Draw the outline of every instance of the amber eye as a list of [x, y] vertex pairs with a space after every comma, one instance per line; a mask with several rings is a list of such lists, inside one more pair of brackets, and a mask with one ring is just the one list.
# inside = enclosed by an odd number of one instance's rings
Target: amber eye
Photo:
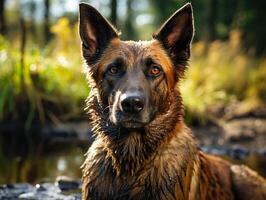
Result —
[[155, 65], [151, 67], [149, 71], [149, 75], [151, 76], [155, 76], [159, 75], [162, 71], [160, 67], [156, 65]]
[[109, 73], [115, 75], [119, 73], [119, 68], [115, 66], [111, 66], [108, 70]]

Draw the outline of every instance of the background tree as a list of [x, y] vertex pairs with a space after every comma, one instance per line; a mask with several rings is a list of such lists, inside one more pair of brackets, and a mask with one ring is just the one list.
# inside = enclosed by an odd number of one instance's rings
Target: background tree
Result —
[[129, 39], [133, 40], [136, 39], [137, 35], [134, 27], [134, 20], [132, 19], [135, 19], [134, 12], [132, 4], [134, 3], [134, 0], [127, 0], [126, 14], [127, 12], [126, 18], [124, 24], [124, 35], [121, 36], [125, 39]]
[[215, 22], [216, 30], [216, 34], [214, 39], [218, 38], [220, 39], [227, 40], [229, 36], [231, 30], [235, 28], [237, 25], [237, 20], [239, 13], [238, 14], [239, 6], [239, 0], [222, 0], [224, 1], [220, 1], [216, 2], [217, 4], [216, 8], [220, 8], [217, 10], [216, 19], [216, 24]]
[[218, 10], [217, 4], [217, 0], [207, 0], [206, 8], [206, 12], [205, 29], [204, 39], [206, 43], [210, 43], [211, 42], [215, 39], [216, 34], [216, 30], [217, 12], [217, 8]]
[[4, 35], [6, 31], [6, 27], [5, 16], [4, 12], [5, 10], [5, 0], [0, 0], [0, 34]]
[[44, 23], [43, 21], [44, 25], [44, 38], [45, 42], [48, 42], [49, 41], [51, 37], [50, 28], [50, 0], [44, 0]]
[[36, 37], [36, 33], [37, 35], [36, 31], [35, 22], [36, 24], [35, 18], [36, 10], [37, 6], [35, 1], [33, 0], [31, 0], [29, 3], [28, 7], [29, 7], [30, 16], [29, 27], [29, 31], [32, 35], [35, 39]]
[[154, 12], [152, 13], [154, 16], [154, 21], [156, 26], [161, 25], [161, 23], [165, 21], [169, 16], [173, 14], [173, 13], [178, 7], [182, 6], [185, 2], [184, 0], [174, 1], [176, 0], [159, 1], [161, 0], [149, 0], [150, 4], [154, 7]]
[[110, 4], [111, 4], [110, 6], [111, 10], [110, 19], [113, 25], [117, 26], [117, 0], [110, 0]]
[[242, 39], [243, 47], [244, 47], [248, 50], [252, 50], [251, 54], [252, 53], [256, 55], [261, 55], [266, 53], [266, 19], [266, 1], [260, 0], [250, 1], [246, 0], [244, 1], [240, 1], [239, 4], [238, 17], [237, 21], [238, 23], [238, 27], [242, 32]]

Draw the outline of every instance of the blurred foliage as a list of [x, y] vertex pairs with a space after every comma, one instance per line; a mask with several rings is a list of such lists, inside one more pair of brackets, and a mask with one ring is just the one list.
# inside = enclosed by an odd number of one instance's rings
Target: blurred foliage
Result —
[[191, 61], [186, 77], [181, 84], [181, 93], [183, 96], [185, 105], [189, 113], [193, 113], [193, 115], [198, 115], [202, 119], [207, 118], [207, 110], [209, 107], [218, 103], [224, 103], [224, 106], [231, 101], [236, 100], [241, 101], [247, 110], [266, 103], [266, 58], [254, 58], [245, 53], [241, 50], [240, 43], [241, 34], [239, 30], [231, 31], [229, 40], [227, 42], [215, 41], [210, 44], [206, 53], [205, 50], [207, 45], [203, 42], [198, 42], [193, 44]]
[[51, 29], [55, 36], [52, 42], [48, 44], [44, 49], [30, 42], [27, 43], [25, 55], [25, 62], [23, 67], [20, 61], [21, 57], [19, 45], [19, 41], [10, 42], [1, 37], [0, 40], [0, 80], [1, 91], [0, 96], [0, 120], [15, 120], [22, 121], [26, 120], [29, 125], [34, 120], [43, 122], [47, 119], [52, 120], [66, 120], [76, 116], [82, 112], [84, 103], [84, 97], [88, 95], [89, 89], [84, 76], [81, 72], [82, 68], [81, 65], [79, 40], [77, 34], [77, 25], [71, 26], [67, 18], [61, 18]]
[[[20, 3], [13, 1], [13, 7], [5, 8], [6, 26], [5, 36], [0, 38], [0, 121], [15, 121], [26, 122], [27, 126], [36, 121], [40, 122], [67, 120], [79, 117], [83, 113], [84, 101], [88, 95], [89, 89], [82, 71], [81, 57], [77, 26], [77, 12], [59, 10], [67, 4], [60, 0], [50, 2], [50, 11], [46, 19], [38, 19], [38, 9], [42, 3], [33, 0]], [[186, 78], [181, 85], [185, 105], [189, 113], [188, 117], [193, 115], [206, 116], [207, 108], [220, 102], [226, 104], [233, 100], [238, 100], [244, 102], [249, 107], [266, 103], [266, 60], [262, 56], [265, 49], [264, 34], [266, 30], [264, 24], [266, 4], [262, 1], [256, 0], [256, 2], [231, 0], [218, 1], [214, 0], [206, 0], [196, 1], [192, 0], [194, 12], [196, 29], [191, 61]], [[122, 39], [150, 39], [152, 32], [178, 8], [185, 4], [185, 0], [154, 1], [148, 0], [144, 1], [140, 0], [106, 1], [87, 0], [91, 4], [96, 6], [107, 17], [111, 18], [122, 30]], [[24, 57], [21, 52], [21, 27], [18, 23], [19, 19], [25, 17], [27, 32], [27, 38]], [[53, 36], [47, 44], [45, 39], [44, 20], [49, 20], [50, 26], [49, 31]], [[54, 17], [59, 11], [61, 12], [61, 17]], [[58, 5], [55, 13], [52, 5]], [[24, 12], [19, 13], [20, 7]], [[209, 19], [212, 23], [206, 23]], [[24, 62], [20, 61], [23, 56]]]
[[[16, 142], [8, 142], [1, 137], [0, 144], [0, 149], [5, 146], [10, 153], [0, 151], [0, 183], [37, 180], [36, 177], [54, 177], [78, 167], [81, 162], [77, 156], [82, 152], [70, 153], [60, 159], [51, 157], [45, 158], [31, 147], [32, 142], [27, 129], [35, 123], [58, 122], [82, 118], [84, 113], [85, 100], [90, 91], [82, 69], [82, 63], [77, 23], [78, 15], [78, 5], [76, 0], [65, 1], [61, 0], [0, 0], [0, 124], [7, 125], [11, 122], [25, 124], [26, 132], [26, 137], [17, 137], [23, 134], [23, 130], [18, 130], [15, 140], [23, 140], [22, 144], [29, 147], [29, 155], [23, 158], [15, 156]], [[194, 121], [204, 123], [209, 119], [208, 112], [210, 107], [221, 104], [225, 107], [232, 102], [239, 101], [247, 109], [266, 104], [266, 36], [266, 11], [266, 1], [262, 0], [251, 1], [247, 0], [191, 0], [193, 7], [195, 26], [195, 34], [191, 60], [185, 78], [180, 84], [182, 94], [187, 113], [186, 120], [192, 124]], [[112, 20], [122, 33], [122, 39], [143, 40], [151, 39], [152, 34], [170, 15], [188, 1], [181, 0], [82, 0], [96, 7], [106, 17]], [[25, 36], [25, 52], [22, 51], [22, 27], [26, 27]], [[60, 171], [62, 162], [66, 164]], [[25, 148], [19, 147], [19, 153]], [[77, 173], [79, 178], [80, 169]], [[72, 173], [68, 175], [75, 177]], [[13, 136], [8, 132], [8, 136]]]
[[[198, 41], [204, 40], [211, 41], [219, 39], [226, 40], [230, 37], [230, 33], [232, 29], [238, 29], [242, 31], [240, 46], [251, 54], [258, 56], [264, 56], [266, 48], [264, 44], [266, 43], [266, 26], [264, 25], [266, 22], [266, 1], [260, 0], [248, 1], [250, 0], [225, 0], [221, 1], [217, 0], [191, 0], [194, 16], [196, 33], [195, 38]], [[154, 17], [154, 23], [158, 26], [172, 14], [178, 8], [189, 1], [183, 0], [170, 0], [166, 1], [160, 0], [149, 0], [149, 1], [153, 8], [151, 12]], [[205, 38], [210, 37], [212, 38]]]

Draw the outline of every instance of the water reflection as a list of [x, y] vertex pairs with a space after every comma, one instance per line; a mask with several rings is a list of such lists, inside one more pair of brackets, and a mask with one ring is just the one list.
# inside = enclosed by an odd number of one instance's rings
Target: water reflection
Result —
[[85, 149], [78, 147], [72, 146], [74, 147], [69, 148], [66, 150], [58, 152], [53, 152], [48, 154], [40, 155], [32, 155], [25, 158], [20, 157], [8, 158], [1, 155], [0, 164], [0, 184], [20, 182], [38, 183], [41, 182], [54, 182], [57, 176], [66, 176], [75, 179], [81, 179], [81, 171], [80, 167], [83, 161], [83, 157]]
[[65, 171], [67, 163], [66, 164], [65, 158], [61, 157], [58, 159], [57, 166], [58, 171], [62, 172]]
[[[81, 178], [81, 171], [80, 167], [82, 164], [84, 159], [84, 155], [86, 148], [78, 146], [73, 145], [71, 146], [67, 146], [67, 149], [55, 151], [50, 152], [45, 154], [39, 155], [38, 154], [29, 156], [27, 158], [17, 157], [7, 158], [0, 154], [0, 184], [20, 182], [38, 183], [43, 182], [54, 182], [57, 176], [66, 176], [77, 180]], [[260, 174], [266, 178], [266, 156], [262, 155], [250, 155], [241, 160], [232, 159], [231, 157], [227, 156], [221, 156], [233, 163], [240, 164], [244, 164], [255, 170]]]

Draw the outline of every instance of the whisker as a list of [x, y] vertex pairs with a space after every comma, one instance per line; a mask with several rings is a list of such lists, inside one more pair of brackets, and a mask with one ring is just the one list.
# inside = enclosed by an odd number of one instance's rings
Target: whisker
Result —
[[104, 113], [106, 110], [110, 108], [111, 109], [112, 109], [112, 105], [109, 105], [105, 107], [102, 112]]

